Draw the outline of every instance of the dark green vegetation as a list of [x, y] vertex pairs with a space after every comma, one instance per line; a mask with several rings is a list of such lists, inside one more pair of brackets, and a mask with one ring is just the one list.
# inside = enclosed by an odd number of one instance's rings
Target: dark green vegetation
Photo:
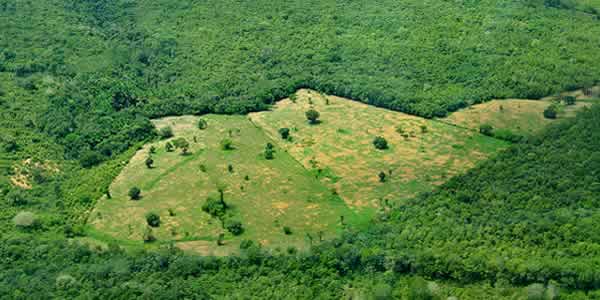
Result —
[[[402, 243], [404, 236], [378, 239], [390, 243], [364, 248], [361, 244], [377, 244], [366, 234], [356, 242], [341, 242], [304, 255], [267, 258], [252, 246], [245, 257], [220, 259], [189, 257], [171, 253], [127, 254], [113, 248], [107, 252], [93, 251], [64, 240], [82, 235], [88, 213], [101, 196], [111, 197], [108, 187], [138, 145], [158, 135], [148, 118], [174, 114], [241, 113], [260, 110], [302, 86], [429, 118], [492, 98], [536, 98], [561, 90], [590, 86], [600, 77], [598, 41], [600, 34], [596, 1], [490, 1], [385, 0], [379, 1], [250, 1], [0, 0], [0, 250], [0, 295], [17, 298], [72, 297], [81, 293], [100, 298], [167, 297], [177, 298], [215, 294], [255, 295], [264, 298], [300, 295], [338, 298], [342, 293], [427, 294], [432, 289], [409, 291], [407, 287], [423, 287], [423, 281], [383, 275], [397, 256], [388, 256], [404, 244], [417, 263], [407, 263], [409, 271], [435, 277], [474, 281], [525, 283], [554, 278], [566, 287], [597, 288], [597, 240], [592, 229], [593, 200], [586, 198], [597, 186], [592, 145], [579, 142], [588, 138], [567, 125], [546, 135], [539, 152], [549, 148], [548, 139], [555, 139], [559, 151], [548, 153], [546, 161], [536, 155], [535, 141], [512, 148], [519, 154], [492, 161], [484, 166], [493, 170], [494, 163], [512, 167], [512, 161], [523, 157], [520, 148], [535, 153], [524, 162], [531, 169], [556, 167], [566, 179], [546, 169], [522, 175], [532, 186], [509, 185], [506, 178], [478, 169], [458, 179], [420, 205], [448, 202], [446, 214], [462, 217], [464, 210], [484, 214], [495, 211], [489, 224], [476, 214], [462, 218], [432, 218], [433, 210], [414, 211], [432, 222], [414, 235], [430, 234], [420, 243]], [[474, 195], [470, 204], [450, 202], [457, 186]], [[476, 190], [478, 173], [483, 183], [498, 179], [501, 192]], [[441, 273], [451, 267], [425, 264], [430, 261], [449, 262], [456, 268], [451, 275]], [[415, 224], [415, 219], [407, 219], [405, 225], [383, 226], [392, 233]], [[585, 117], [578, 122], [597, 131], [597, 124]], [[525, 207], [511, 215], [507, 203]], [[490, 200], [490, 209], [477, 208], [482, 199]], [[356, 290], [345, 291], [345, 284], [355, 279]], [[148, 227], [143, 239], [154, 240], [152, 229]], [[541, 198], [516, 196], [537, 191]], [[436, 231], [435, 222], [446, 222], [442, 231]], [[564, 144], [563, 136], [568, 136], [574, 148]], [[411, 218], [392, 213], [393, 219]]]

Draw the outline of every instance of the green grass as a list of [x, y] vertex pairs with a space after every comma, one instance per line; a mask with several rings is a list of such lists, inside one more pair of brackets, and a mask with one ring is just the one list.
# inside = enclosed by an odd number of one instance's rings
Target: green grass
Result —
[[[153, 231], [159, 242], [171, 240], [181, 242], [182, 248], [210, 254], [228, 253], [235, 250], [242, 239], [252, 239], [270, 247], [307, 246], [307, 233], [317, 239], [319, 231], [323, 231], [325, 237], [331, 237], [341, 229], [339, 216], [343, 215], [349, 224], [366, 223], [366, 218], [354, 214], [340, 198], [336, 196], [282, 149], [276, 148], [275, 159], [267, 161], [263, 155], [264, 146], [271, 141], [263, 132], [242, 116], [224, 116], [210, 115], [204, 117], [210, 125], [204, 131], [196, 128], [198, 117], [189, 116], [160, 119], [155, 121], [156, 127], [172, 126], [176, 138], [185, 137], [191, 144], [190, 153], [184, 156], [177, 151], [167, 153], [164, 146], [167, 140], [146, 145], [130, 160], [128, 165], [111, 185], [112, 199], [101, 198], [91, 216], [90, 222], [96, 232], [102, 231], [117, 240], [133, 241], [137, 244], [142, 244], [142, 233], [146, 225], [144, 215], [150, 211], [157, 212], [161, 218], [161, 225]], [[241, 221], [246, 231], [240, 236], [226, 235], [226, 246], [216, 247], [216, 237], [223, 231], [219, 220], [211, 217], [200, 209], [208, 196], [218, 197], [217, 186], [225, 187], [225, 200], [231, 207], [232, 217]], [[142, 198], [137, 201], [128, 200], [127, 192], [133, 185], [142, 189]], [[156, 166], [149, 170], [144, 163], [151, 145], [156, 147], [156, 153], [152, 155]], [[220, 141], [224, 138], [232, 138], [235, 149], [226, 151], [220, 148]], [[283, 226], [289, 226], [294, 233], [290, 235], [283, 234]], [[228, 165], [233, 165], [233, 173], [228, 172]], [[169, 216], [169, 208], [175, 212], [175, 216]], [[206, 172], [201, 171], [201, 165], [205, 166]]]
[[[268, 134], [326, 185], [337, 190], [339, 194], [353, 209], [368, 214], [373, 213], [380, 204], [382, 199], [398, 203], [415, 196], [418, 192], [430, 191], [435, 186], [473, 166], [478, 162], [506, 147], [506, 143], [474, 133], [468, 130], [438, 122], [382, 109], [337, 97], [326, 97], [311, 90], [300, 90], [295, 101], [287, 99], [278, 103], [272, 111], [251, 114], [252, 121], [266, 130]], [[303, 113], [312, 107], [321, 113], [321, 124], [309, 125]], [[371, 142], [378, 135], [386, 138], [390, 146], [388, 150], [376, 150]], [[291, 131], [292, 141], [281, 140], [277, 131], [282, 127], [295, 128]], [[385, 183], [379, 182], [378, 173], [382, 171], [388, 175]], [[409, 136], [405, 138], [397, 131], [399, 127]], [[426, 126], [426, 133], [422, 132], [421, 126]]]

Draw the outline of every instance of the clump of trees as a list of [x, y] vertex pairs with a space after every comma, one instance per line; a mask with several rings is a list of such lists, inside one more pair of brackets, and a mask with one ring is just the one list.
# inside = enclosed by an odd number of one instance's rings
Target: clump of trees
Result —
[[389, 147], [387, 140], [384, 137], [378, 136], [374, 138], [373, 143], [376, 149], [383, 150], [390, 148]]
[[552, 104], [545, 109], [543, 113], [544, 117], [548, 119], [555, 119], [557, 118], [558, 110], [557, 106], [553, 104]]
[[181, 150], [181, 154], [183, 155], [187, 155], [190, 144], [189, 143], [185, 138], [181, 137], [174, 140], [173, 139], [173, 144], [175, 147], [176, 148]]
[[229, 218], [231, 219], [227, 219], [226, 224], [226, 229], [235, 236], [240, 235], [244, 232], [244, 229], [242, 223], [238, 220], [233, 219]]
[[173, 132], [172, 127], [168, 126], [164, 127], [163, 127], [158, 130], [158, 134], [162, 139], [166, 139], [170, 138], [174, 136]]

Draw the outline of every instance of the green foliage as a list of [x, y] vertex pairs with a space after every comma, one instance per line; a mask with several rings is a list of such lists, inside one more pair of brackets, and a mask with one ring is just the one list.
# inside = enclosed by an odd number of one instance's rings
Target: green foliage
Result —
[[25, 230], [29, 230], [37, 228], [40, 224], [38, 217], [37, 217], [34, 213], [26, 211], [22, 211], [17, 214], [12, 220], [14, 224], [17, 228]]
[[235, 149], [234, 148], [233, 143], [234, 142], [230, 139], [226, 138], [222, 140], [221, 139], [220, 145], [221, 149], [226, 151]]
[[310, 124], [317, 124], [320, 122], [319, 117], [320, 117], [320, 113], [317, 111], [313, 109], [311, 109], [307, 111], [306, 110], [305, 115]]
[[141, 197], [141, 192], [140, 188], [136, 187], [132, 187], [128, 192], [128, 196], [129, 196], [131, 200], [139, 200]]
[[544, 110], [543, 114], [545, 118], [550, 119], [556, 119], [558, 111], [556, 105], [550, 105]]
[[487, 136], [493, 136], [494, 134], [494, 130], [492, 126], [493, 125], [487, 124], [482, 124], [479, 129], [479, 132]]
[[174, 136], [172, 128], [169, 126], [165, 126], [167, 127], [163, 127], [158, 130], [158, 134], [162, 139], [166, 139], [170, 138]]
[[386, 139], [380, 136], [374, 137], [373, 144], [377, 150], [384, 150], [389, 148], [388, 143]]
[[576, 104], [576, 100], [577, 100], [575, 96], [573, 96], [567, 95], [569, 96], [564, 96], [562, 99], [565, 103], [567, 106], [574, 105]]
[[146, 212], [145, 218], [148, 225], [152, 227], [159, 227], [161, 222], [160, 220], [160, 216], [157, 213], [153, 212], [148, 212], [147, 214]]
[[208, 126], [208, 124], [206, 120], [204, 119], [199, 119], [197, 125], [198, 129], [203, 130], [207, 128]]
[[290, 131], [290, 129], [288, 128], [280, 128], [278, 131], [282, 139], [287, 140], [290, 136], [289, 137]]
[[225, 228], [231, 233], [236, 236], [241, 235], [244, 231], [244, 229], [242, 223], [238, 220], [232, 219], [227, 219], [226, 222]]
[[211, 197], [208, 197], [205, 202], [202, 206], [202, 210], [207, 213], [214, 217], [217, 217], [222, 218], [225, 214], [228, 207], [224, 200], [220, 199], [216, 199]]
[[181, 137], [174, 140], [173, 141], [173, 145], [177, 148], [181, 150], [181, 154], [184, 155], [185, 155], [189, 152], [188, 151], [190, 145], [186, 138]]
[[153, 167], [154, 161], [152, 158], [153, 157], [148, 156], [144, 162], [147, 168], [150, 169]]
[[266, 147], [265, 145], [264, 155], [265, 159], [270, 160], [274, 159], [274, 153], [275, 151], [273, 146], [271, 143], [267, 143]]
[[171, 142], [167, 142], [165, 145], [165, 151], [168, 152], [172, 152], [174, 148], [173, 144]]
[[293, 234], [292, 233], [292, 231], [290, 227], [288, 226], [284, 226], [283, 229], [284, 234], [289, 235]]
[[146, 243], [150, 243], [156, 241], [156, 237], [154, 236], [153, 231], [151, 227], [147, 226], [144, 230], [142, 237], [143, 242]]
[[386, 181], [386, 175], [382, 170], [378, 175], [379, 181], [383, 183], [384, 182]]

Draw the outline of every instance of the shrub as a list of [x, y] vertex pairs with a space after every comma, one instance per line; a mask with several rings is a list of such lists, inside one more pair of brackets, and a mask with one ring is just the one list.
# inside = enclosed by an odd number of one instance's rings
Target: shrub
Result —
[[131, 200], [139, 200], [141, 196], [141, 190], [137, 187], [133, 187], [129, 190], [128, 195]]
[[160, 225], [160, 216], [156, 213], [152, 212], [148, 212], [145, 216], [146, 220], [148, 225], [152, 227], [159, 227]]
[[557, 115], [557, 109], [555, 105], [551, 105], [545, 109], [543, 113], [544, 117], [548, 119], [556, 119]]
[[63, 275], [58, 275], [55, 281], [55, 285], [58, 290], [68, 290], [75, 287], [77, 283], [76, 279], [72, 276], [71, 275], [63, 274]]
[[186, 155], [190, 145], [189, 143], [185, 138], [181, 137], [179, 138], [178, 138], [173, 141], [173, 146], [174, 144], [175, 148], [181, 149], [181, 151], [182, 155]]
[[293, 234], [292, 233], [292, 231], [290, 227], [286, 226], [284, 226], [283, 229], [284, 234], [289, 235]]
[[14, 206], [22, 206], [27, 204], [28, 202], [24, 191], [20, 189], [13, 189], [5, 196], [7, 201], [9, 205]]
[[545, 289], [544, 285], [539, 283], [535, 283], [528, 286], [527, 287], [527, 299], [530, 300], [542, 300], [544, 299]]
[[575, 105], [576, 101], [576, 97], [574, 96], [565, 96], [564, 95], [563, 100], [565, 103], [565, 104], [570, 106], [571, 105]]
[[199, 119], [197, 125], [198, 129], [203, 130], [207, 128], [208, 124], [206, 120], [204, 119]]
[[242, 234], [244, 230], [241, 222], [237, 220], [228, 220], [226, 225], [226, 229], [234, 235], [236, 236]]
[[320, 113], [317, 111], [313, 109], [311, 109], [307, 111], [306, 110], [305, 115], [310, 124], [315, 124], [319, 123], [319, 121]]
[[234, 148], [233, 143], [231, 139], [226, 138], [222, 140], [221, 139], [220, 145], [222, 150], [233, 150]]
[[377, 136], [373, 141], [373, 143], [376, 149], [383, 150], [388, 149], [388, 143], [386, 139], [380, 136]]
[[28, 229], [33, 229], [39, 226], [39, 221], [37, 217], [34, 213], [26, 211], [22, 211], [17, 214], [13, 219], [13, 221], [14, 225], [18, 228], [27, 230]]
[[146, 158], [145, 163], [146, 167], [150, 169], [151, 168], [153, 167], [154, 160], [150, 156]]
[[270, 160], [272, 160], [274, 157], [274, 152], [273, 146], [271, 143], [267, 143], [267, 144], [264, 151], [264, 155], [265, 159]]
[[245, 239], [240, 242], [240, 249], [244, 250], [249, 248], [253, 246], [254, 245], [254, 241]]
[[484, 135], [489, 136], [493, 136], [493, 127], [489, 124], [482, 124], [481, 126], [480, 124], [479, 132]]
[[166, 152], [172, 152], [174, 148], [173, 144], [171, 142], [167, 142], [165, 145], [165, 148]]
[[159, 129], [158, 134], [162, 139], [165, 139], [173, 137], [173, 131], [171, 127], [170, 126], [166, 126]]
[[280, 128], [278, 131], [282, 139], [287, 140], [289, 138], [290, 130], [289, 128]]
[[382, 170], [378, 175], [380, 183], [381, 182], [385, 182], [386, 180], [386, 175]]

